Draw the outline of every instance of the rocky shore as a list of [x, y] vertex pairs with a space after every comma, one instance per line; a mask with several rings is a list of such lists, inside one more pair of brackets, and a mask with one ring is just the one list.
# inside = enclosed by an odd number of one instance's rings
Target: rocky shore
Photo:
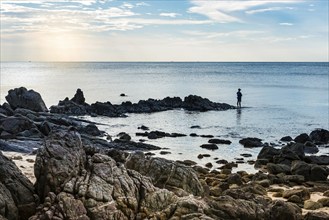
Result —
[[[285, 145], [276, 147], [263, 143], [261, 139], [253, 138], [241, 139], [240, 143], [246, 147], [260, 147], [261, 149], [254, 166], [260, 170], [253, 175], [244, 171], [234, 172], [235, 162], [221, 161], [222, 166], [216, 170], [199, 166], [191, 161], [174, 161], [150, 156], [147, 152], [151, 150], [161, 150], [156, 146], [131, 140], [128, 134], [122, 133], [114, 141], [105, 133], [97, 128], [97, 124], [70, 116], [87, 114], [95, 116], [100, 115], [114, 117], [120, 117], [127, 113], [153, 112], [179, 108], [191, 111], [223, 110], [235, 107], [225, 104], [215, 103], [197, 96], [188, 96], [183, 101], [179, 98], [166, 98], [162, 100], [148, 100], [133, 104], [112, 105], [111, 103], [91, 104], [85, 103], [82, 91], [78, 90], [74, 98], [61, 101], [58, 106], [52, 106], [49, 112], [39, 93], [23, 88], [8, 91], [7, 102], [0, 106], [0, 149], [4, 152], [12, 151], [35, 156], [29, 159], [29, 165], [15, 165], [14, 160], [18, 164], [24, 158], [8, 153], [0, 153], [0, 219], [111, 219], [252, 219], [277, 220], [294, 219], [298, 220], [329, 219], [329, 155], [307, 155], [329, 145], [329, 130], [317, 129], [308, 134], [302, 134], [294, 138], [284, 136]], [[149, 131], [144, 126], [140, 135], [150, 138], [178, 137], [184, 134]], [[214, 148], [219, 144], [230, 144], [229, 140], [212, 139], [204, 147]], [[35, 182], [30, 181], [34, 179], [23, 171], [33, 163]]]

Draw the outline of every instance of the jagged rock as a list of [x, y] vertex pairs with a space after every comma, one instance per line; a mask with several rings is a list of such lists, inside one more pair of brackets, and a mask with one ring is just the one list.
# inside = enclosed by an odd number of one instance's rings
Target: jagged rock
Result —
[[83, 93], [81, 89], [79, 88], [78, 88], [75, 95], [74, 96], [71, 100], [72, 101], [79, 105], [81, 105], [85, 104], [85, 98]]
[[28, 90], [23, 87], [19, 87], [21, 88], [12, 89], [8, 91], [8, 95], [5, 97], [7, 101], [12, 109], [21, 108], [23, 108], [31, 110], [37, 112], [47, 112], [48, 110], [43, 100], [42, 99], [41, 95], [33, 90]]
[[56, 107], [55, 105], [50, 107], [50, 112], [53, 113], [61, 114], [76, 115], [85, 115], [90, 113], [92, 115], [93, 111], [92, 113], [90, 109], [91, 108], [88, 104], [80, 105], [66, 98], [65, 100], [61, 101], [59, 101], [59, 103]]
[[168, 189], [177, 188], [182, 189], [186, 191], [195, 195], [203, 195], [203, 189], [200, 183], [194, 170], [190, 167], [161, 158], [146, 158], [142, 152], [137, 152], [128, 157], [127, 161], [125, 164], [128, 169], [135, 170], [139, 172], [143, 175], [149, 176], [156, 187], [163, 188], [170, 188]]
[[0, 152], [0, 215], [8, 219], [27, 219], [34, 214], [39, 201], [38, 200], [38, 196], [34, 193], [34, 189], [33, 185], [21, 172], [16, 166], [13, 162], [6, 157]]

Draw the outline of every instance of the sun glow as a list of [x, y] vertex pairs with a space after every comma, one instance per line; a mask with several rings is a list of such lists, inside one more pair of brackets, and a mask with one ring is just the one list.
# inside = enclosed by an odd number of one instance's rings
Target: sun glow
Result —
[[80, 34], [71, 32], [60, 31], [58, 32], [54, 32], [46, 34], [40, 38], [40, 45], [38, 45], [42, 48], [41, 52], [45, 60], [60, 61], [75, 61], [83, 59], [84, 53], [83, 48], [87, 45], [83, 38]]

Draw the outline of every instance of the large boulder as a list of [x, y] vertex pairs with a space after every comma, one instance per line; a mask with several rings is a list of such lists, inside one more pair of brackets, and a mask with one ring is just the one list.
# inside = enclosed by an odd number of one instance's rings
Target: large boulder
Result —
[[308, 141], [312, 141], [311, 140], [308, 134], [304, 133], [301, 134], [295, 137], [294, 141], [297, 143], [301, 143], [303, 144]]
[[28, 90], [23, 87], [19, 87], [21, 88], [12, 89], [8, 91], [8, 95], [5, 97], [10, 106], [14, 109], [19, 108], [23, 108], [31, 110], [37, 112], [47, 112], [48, 110], [41, 96], [38, 92], [36, 92], [33, 90]]
[[27, 219], [35, 213], [36, 208], [38, 204], [38, 196], [34, 193], [34, 189], [33, 185], [21, 172], [14, 163], [6, 157], [0, 152], [0, 218], [3, 217], [7, 219]]
[[128, 169], [136, 170], [143, 175], [150, 177], [154, 185], [160, 188], [166, 188], [175, 191], [181, 189], [185, 191], [194, 195], [199, 196], [204, 193], [203, 187], [198, 179], [196, 172], [190, 167], [161, 158], [151, 158], [147, 157], [141, 152], [137, 152], [129, 156], [125, 164]]
[[324, 129], [317, 129], [313, 131], [312, 131], [309, 136], [312, 141], [322, 143], [328, 143], [329, 141], [329, 131]]

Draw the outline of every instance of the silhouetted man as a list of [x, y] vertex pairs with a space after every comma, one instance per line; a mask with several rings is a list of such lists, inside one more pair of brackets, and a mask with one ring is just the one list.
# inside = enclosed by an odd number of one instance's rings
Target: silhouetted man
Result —
[[240, 107], [241, 109], [241, 105], [242, 93], [240, 91], [242, 90], [239, 88], [237, 94], [237, 107]]

